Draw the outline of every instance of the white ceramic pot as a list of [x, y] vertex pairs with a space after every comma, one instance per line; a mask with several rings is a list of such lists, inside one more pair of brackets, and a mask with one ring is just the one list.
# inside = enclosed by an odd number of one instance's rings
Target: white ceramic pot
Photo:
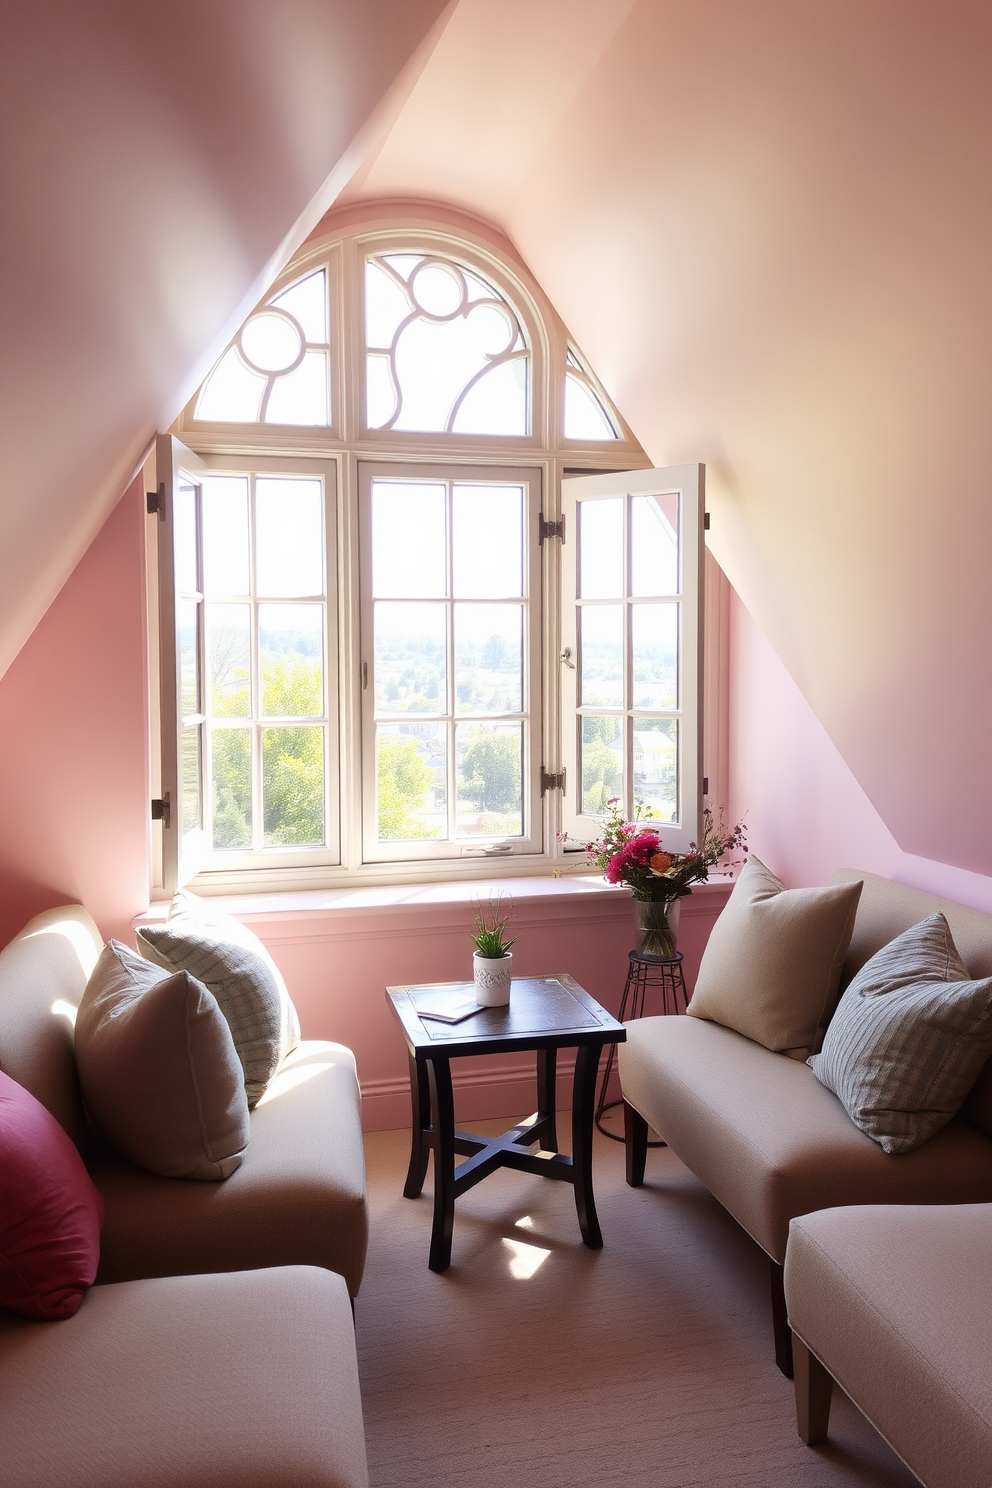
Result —
[[512, 952], [498, 958], [486, 958], [477, 952], [473, 954], [475, 991], [476, 1001], [483, 1006], [503, 1006], [509, 1004], [512, 969]]

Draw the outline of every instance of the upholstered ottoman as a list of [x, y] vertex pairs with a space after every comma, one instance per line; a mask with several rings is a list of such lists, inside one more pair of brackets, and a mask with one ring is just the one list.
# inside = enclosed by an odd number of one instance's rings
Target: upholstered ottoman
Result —
[[318, 1488], [367, 1488], [368, 1480], [351, 1308], [344, 1278], [324, 1269], [297, 1266], [228, 1274], [150, 1279], [93, 1288], [74, 1317], [58, 1322], [32, 1322], [5, 1315], [0, 1323], [0, 1478], [12, 1488]]
[[992, 1204], [939, 1207], [875, 1205], [821, 1211], [792, 1220], [785, 1264], [785, 1291], [790, 1325], [794, 1331], [796, 1400], [800, 1435], [812, 1446], [826, 1438], [832, 1379], [837, 1381], [927, 1488], [989, 1488], [992, 1470]]

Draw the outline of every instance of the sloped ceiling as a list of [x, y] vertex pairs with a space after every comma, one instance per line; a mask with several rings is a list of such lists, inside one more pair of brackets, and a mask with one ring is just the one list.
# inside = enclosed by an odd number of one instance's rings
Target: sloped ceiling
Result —
[[[708, 461], [714, 551], [904, 852], [992, 874], [990, 619], [992, 263], [992, 8], [978, 0], [654, 0], [591, 7], [602, 25], [587, 53], [589, 7], [550, 3], [519, 10], [511, 0], [464, 0], [375, 162], [352, 193], [370, 196], [403, 188], [494, 218], [519, 248], [654, 462]], [[503, 34], [527, 40], [525, 76], [537, 99], [518, 88]], [[578, 49], [571, 93], [562, 81], [558, 45]], [[541, 70], [560, 109], [550, 130]], [[505, 128], [508, 97], [520, 111]]]
[[0, 66], [0, 202], [0, 370], [0, 676], [99, 528], [157, 428], [166, 428], [260, 293], [388, 126], [443, 26], [446, 0], [122, 0], [16, 0], [5, 6]]
[[[231, 0], [73, 5], [23, 1], [8, 9], [5, 151], [5, 468], [0, 520], [0, 667], [33, 624], [156, 426], [169, 422], [281, 258], [352, 175], [351, 202], [388, 194], [443, 200], [494, 222], [515, 242], [655, 462], [708, 461], [713, 550], [904, 851], [992, 875], [990, 644], [989, 370], [992, 365], [991, 7], [975, 0], [460, 0], [439, 40], [429, 32], [442, 0]], [[386, 92], [382, 149], [348, 146]]]

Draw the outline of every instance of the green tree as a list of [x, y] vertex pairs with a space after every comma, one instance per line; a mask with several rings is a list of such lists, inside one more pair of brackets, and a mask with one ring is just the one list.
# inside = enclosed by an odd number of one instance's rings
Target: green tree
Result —
[[381, 735], [377, 747], [377, 798], [378, 832], [380, 840], [389, 841], [406, 840], [437, 836], [440, 830], [426, 821], [423, 815], [426, 795], [433, 785], [432, 771], [420, 752], [415, 739], [409, 737]]
[[521, 792], [521, 754], [519, 732], [486, 732], [480, 729], [476, 731], [464, 754], [461, 765], [461, 772], [464, 779], [463, 795], [472, 798], [482, 811], [502, 811], [519, 807]]

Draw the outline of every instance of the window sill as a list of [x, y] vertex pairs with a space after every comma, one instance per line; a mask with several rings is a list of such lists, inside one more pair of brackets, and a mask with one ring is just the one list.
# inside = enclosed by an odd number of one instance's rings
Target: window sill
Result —
[[[386, 912], [458, 910], [498, 892], [512, 899], [514, 915], [563, 907], [567, 902], [590, 909], [593, 898], [599, 911], [615, 905], [619, 913], [628, 913], [631, 896], [626, 886], [610, 886], [599, 876], [570, 874], [559, 877], [529, 876], [374, 885], [341, 888], [211, 896], [209, 903], [226, 913], [254, 921], [346, 918], [381, 915]], [[733, 886], [733, 873], [715, 874], [706, 882], [695, 886], [691, 896], [682, 900], [682, 914], [718, 912]], [[156, 901], [133, 921], [135, 927], [163, 922], [168, 916], [169, 901]]]

